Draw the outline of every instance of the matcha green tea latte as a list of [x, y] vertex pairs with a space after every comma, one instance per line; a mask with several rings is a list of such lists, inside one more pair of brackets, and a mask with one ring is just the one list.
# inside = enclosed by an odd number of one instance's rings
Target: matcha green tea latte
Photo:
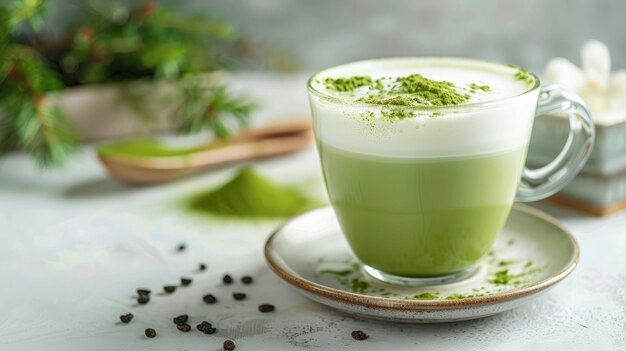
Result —
[[436, 159], [405, 159], [364, 155], [338, 149], [328, 145], [321, 145], [320, 149], [326, 182], [335, 211], [354, 251], [362, 261], [387, 272], [402, 276], [418, 275], [423, 276], [447, 274], [452, 273], [477, 261], [489, 250], [499, 231], [503, 228], [515, 195], [515, 186], [519, 180], [525, 154], [525, 147], [496, 154], [452, 158], [444, 160]]
[[[381, 280], [404, 284], [423, 284], [455, 280], [468, 275], [489, 250], [506, 221], [513, 202], [534, 200], [553, 194], [576, 174], [588, 155], [593, 137], [593, 127], [582, 103], [564, 97], [558, 87], [550, 87], [545, 101], [539, 100], [540, 90], [538, 79], [531, 73], [520, 68], [472, 60], [440, 58], [399, 58], [357, 62], [325, 70], [313, 76], [309, 82], [309, 95], [318, 147], [327, 191], [341, 227], [352, 249], [368, 273]], [[537, 173], [523, 169], [536, 106], [543, 112], [563, 110], [584, 127], [573, 132], [573, 143], [563, 152], [568, 158], [552, 164]], [[565, 108], [565, 101], [576, 109]]]

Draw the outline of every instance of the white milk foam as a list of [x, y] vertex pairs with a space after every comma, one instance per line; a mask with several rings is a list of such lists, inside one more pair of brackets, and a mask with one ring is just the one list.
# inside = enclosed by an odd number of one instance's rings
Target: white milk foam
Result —
[[[311, 88], [319, 93], [309, 95], [316, 134], [319, 141], [337, 148], [352, 152], [376, 156], [403, 158], [425, 158], [458, 157], [498, 153], [526, 147], [529, 141], [539, 89], [530, 92], [533, 85], [514, 78], [517, 68], [473, 60], [438, 58], [400, 58], [356, 62], [322, 71], [311, 79]], [[457, 86], [465, 86], [470, 84], [487, 85], [492, 89], [488, 92], [480, 91], [472, 95], [471, 100], [464, 104], [425, 112], [419, 117], [395, 121], [390, 121], [380, 117], [381, 106], [363, 104], [353, 101], [359, 98], [327, 90], [321, 82], [326, 78], [338, 78], [356, 76], [368, 76], [372, 78], [405, 76], [418, 73], [432, 80], [453, 82]], [[477, 103], [493, 101], [491, 105], [471, 105]], [[362, 118], [372, 111], [374, 118]]]

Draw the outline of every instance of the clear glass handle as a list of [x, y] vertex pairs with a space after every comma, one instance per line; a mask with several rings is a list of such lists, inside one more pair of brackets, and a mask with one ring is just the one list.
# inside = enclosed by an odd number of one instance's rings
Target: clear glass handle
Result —
[[526, 202], [539, 200], [547, 197], [559, 191], [577, 175], [589, 157], [594, 142], [595, 130], [591, 117], [586, 108], [585, 104], [579, 96], [557, 85], [542, 86], [537, 105], [536, 116], [558, 112], [567, 114], [569, 121], [569, 134], [564, 147], [556, 158], [545, 166], [535, 169], [524, 168], [516, 197], [516, 201]]

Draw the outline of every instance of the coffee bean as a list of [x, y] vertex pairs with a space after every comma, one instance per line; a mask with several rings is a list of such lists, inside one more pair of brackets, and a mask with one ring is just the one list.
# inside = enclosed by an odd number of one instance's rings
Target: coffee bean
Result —
[[205, 334], [213, 334], [216, 332], [216, 328], [213, 328], [211, 323], [207, 322], [208, 321], [204, 321], [197, 325], [197, 329]]
[[137, 299], [137, 303], [142, 305], [146, 304], [150, 301], [150, 297], [147, 295], [139, 295], [139, 297]]
[[362, 331], [360, 330], [356, 330], [358, 331], [353, 331], [351, 334], [353, 339], [358, 340], [364, 340], [368, 338], [369, 336]]
[[163, 288], [166, 293], [171, 293], [175, 292], [175, 291], [177, 287], [173, 285], [166, 285], [168, 286], [164, 286]]
[[274, 311], [275, 307], [274, 305], [268, 304], [261, 304], [263, 305], [259, 305], [258, 310], [263, 313], [271, 312]]
[[197, 329], [201, 331], [202, 331], [207, 328], [212, 328], [212, 324], [206, 321], [202, 321], [201, 323], [197, 325]]
[[136, 290], [138, 295], [148, 295], [152, 292], [151, 291], [147, 289], [140, 288]]
[[254, 279], [250, 276], [245, 276], [241, 278], [241, 281], [242, 283], [247, 285], [252, 284], [253, 280]]
[[179, 331], [185, 332], [189, 332], [191, 330], [191, 326], [190, 325], [186, 323], [181, 323], [183, 324], [177, 324], [176, 326]]
[[207, 266], [206, 264], [202, 263], [200, 263], [198, 269], [200, 270], [198, 271], [202, 271], [206, 270]]
[[173, 319], [174, 324], [179, 325], [187, 322], [189, 317], [188, 316], [187, 314], [182, 314], [184, 315], [180, 315], [174, 318]]
[[184, 243], [180, 243], [177, 247], [177, 251], [180, 252], [185, 251], [186, 249], [186, 244]]
[[235, 349], [235, 343], [231, 340], [226, 340], [223, 345], [223, 349], [227, 351], [231, 351]]
[[225, 274], [222, 279], [223, 283], [227, 285], [228, 285], [232, 284], [233, 280], [231, 276], [229, 274]]
[[129, 314], [122, 315], [119, 317], [121, 321], [121, 322], [125, 323], [129, 323], [133, 318], [134, 317], [132, 313], [127, 313]]
[[215, 296], [211, 294], [208, 294], [203, 296], [203, 301], [208, 304], [213, 304], [217, 302], [217, 300]]
[[233, 293], [233, 298], [238, 301], [243, 300], [246, 298], [246, 294], [244, 293], [237, 292]]
[[182, 287], [183, 286], [189, 286], [192, 282], [193, 280], [189, 278], [184, 277], [180, 279]]
[[157, 335], [155, 330], [152, 328], [149, 328], [145, 329], [145, 335], [149, 338], [153, 338]]

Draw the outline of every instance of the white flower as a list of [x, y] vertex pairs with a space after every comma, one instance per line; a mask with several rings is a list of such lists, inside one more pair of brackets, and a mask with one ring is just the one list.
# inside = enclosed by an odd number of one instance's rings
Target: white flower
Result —
[[606, 89], [609, 81], [611, 68], [611, 63], [609, 49], [605, 44], [598, 41], [592, 40], [584, 44], [581, 50], [581, 65], [587, 79], [587, 85], [596, 86], [601, 89]]
[[555, 58], [549, 61], [545, 67], [544, 76], [549, 83], [555, 83], [578, 93], [596, 116], [605, 112], [626, 112], [626, 70], [622, 70], [611, 73], [611, 61], [608, 47], [603, 43], [592, 39], [583, 45], [581, 51], [581, 68], [564, 58]]

